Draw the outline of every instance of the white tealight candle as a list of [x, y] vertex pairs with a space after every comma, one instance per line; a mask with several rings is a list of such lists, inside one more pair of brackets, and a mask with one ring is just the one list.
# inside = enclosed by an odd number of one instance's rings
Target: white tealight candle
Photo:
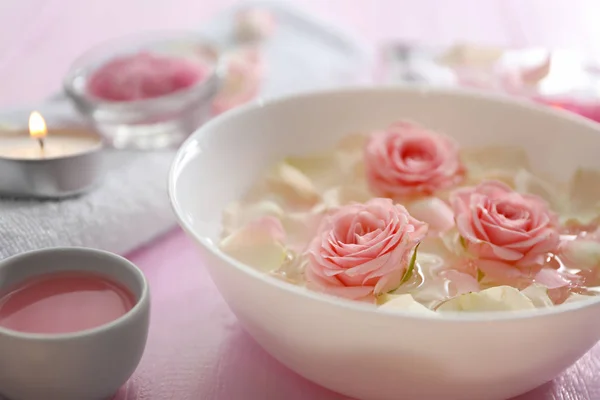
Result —
[[14, 131], [0, 132], [0, 158], [35, 160], [36, 159], [48, 159], [65, 157], [96, 150], [102, 145], [101, 141], [98, 136], [88, 131], [81, 129], [59, 129], [53, 130], [48, 134], [45, 122], [40, 114], [33, 112], [30, 118], [29, 132], [19, 131]]
[[39, 113], [35, 112], [30, 115], [29, 132], [12, 130], [0, 132], [0, 194], [5, 196], [57, 198], [79, 194], [93, 187], [103, 172], [101, 161], [102, 140], [97, 134], [85, 129], [52, 129], [49, 133], [44, 120]]
[[62, 130], [52, 131], [53, 135], [44, 140], [44, 148], [42, 149], [37, 141], [31, 139], [28, 134], [22, 133], [11, 133], [13, 134], [0, 133], [0, 157], [12, 159], [26, 159], [30, 160], [39, 159], [48, 159], [66, 157], [86, 152], [97, 149], [101, 144], [100, 140], [90, 135], [85, 131], [70, 130]]

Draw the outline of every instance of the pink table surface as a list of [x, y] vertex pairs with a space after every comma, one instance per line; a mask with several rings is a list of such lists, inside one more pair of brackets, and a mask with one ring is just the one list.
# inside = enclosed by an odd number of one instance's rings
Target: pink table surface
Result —
[[[265, 352], [244, 332], [212, 283], [192, 242], [178, 229], [127, 256], [146, 272], [151, 285], [153, 300], [152, 321], [147, 349], [141, 364], [133, 377], [117, 396], [117, 400], [239, 400], [288, 399], [337, 400], [345, 398], [309, 382], [282, 366]], [[101, 40], [140, 30], [194, 27], [223, 7], [237, 2], [233, 0], [114, 0], [92, 1], [62, 0], [3, 0], [0, 4], [0, 106], [15, 105], [43, 98], [60, 87], [60, 80], [71, 60], [88, 47]], [[413, 39], [431, 43], [451, 43], [457, 40], [514, 46], [538, 45], [573, 48], [593, 52], [600, 49], [600, 2], [567, 0], [379, 0], [303, 0], [297, 2], [306, 8], [364, 35], [374, 43], [391, 38]], [[519, 400], [571, 400], [600, 399], [600, 347], [597, 346], [574, 366], [552, 382], [524, 396]]]

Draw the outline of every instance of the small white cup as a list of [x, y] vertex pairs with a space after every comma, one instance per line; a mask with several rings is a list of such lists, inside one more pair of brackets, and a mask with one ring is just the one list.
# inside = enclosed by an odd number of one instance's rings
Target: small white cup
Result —
[[149, 287], [143, 274], [134, 264], [119, 256], [107, 252], [84, 248], [51, 248], [25, 253], [0, 261], [0, 290], [14, 285], [33, 276], [60, 271], [80, 271], [100, 273], [122, 284], [135, 295], [136, 305], [122, 317], [96, 328], [65, 334], [43, 334], [18, 332], [0, 327], [0, 393], [12, 400], [100, 400], [110, 398], [130, 377], [138, 366], [145, 347], [149, 327], [150, 301]]

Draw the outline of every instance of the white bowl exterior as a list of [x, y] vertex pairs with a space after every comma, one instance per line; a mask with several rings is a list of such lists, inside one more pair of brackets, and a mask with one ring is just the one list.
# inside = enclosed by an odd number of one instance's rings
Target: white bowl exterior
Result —
[[600, 302], [595, 302], [525, 318], [495, 318], [490, 315], [477, 319], [443, 318], [433, 319], [368, 311], [363, 307], [312, 294], [260, 274], [219, 253], [216, 247], [223, 207], [243, 193], [268, 165], [287, 155], [308, 153], [331, 147], [343, 135], [384, 127], [400, 118], [407, 118], [455, 137], [463, 146], [493, 145], [521, 145], [528, 151], [534, 170], [565, 180], [579, 167], [600, 168], [600, 160], [593, 149], [600, 149], [600, 136], [595, 125], [572, 115], [476, 94], [408, 88], [358, 89], [293, 97], [262, 106], [246, 107], [227, 113], [202, 127], [182, 147], [172, 169], [170, 187], [172, 201], [182, 224], [200, 243], [211, 275], [224, 298], [246, 329], [270, 354], [301, 375], [333, 390], [364, 400], [425, 399], [467, 400], [472, 399], [505, 399], [527, 391], [551, 379], [585, 353], [600, 337]]

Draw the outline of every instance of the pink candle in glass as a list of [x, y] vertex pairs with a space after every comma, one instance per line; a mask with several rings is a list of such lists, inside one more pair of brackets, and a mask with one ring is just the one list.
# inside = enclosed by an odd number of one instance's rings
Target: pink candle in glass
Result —
[[132, 101], [149, 99], [166, 95], [188, 88], [207, 78], [210, 73], [210, 68], [205, 64], [182, 57], [167, 56], [148, 52], [140, 52], [140, 53], [114, 58], [93, 72], [88, 81], [87, 89], [90, 94], [101, 99], [111, 101]]

